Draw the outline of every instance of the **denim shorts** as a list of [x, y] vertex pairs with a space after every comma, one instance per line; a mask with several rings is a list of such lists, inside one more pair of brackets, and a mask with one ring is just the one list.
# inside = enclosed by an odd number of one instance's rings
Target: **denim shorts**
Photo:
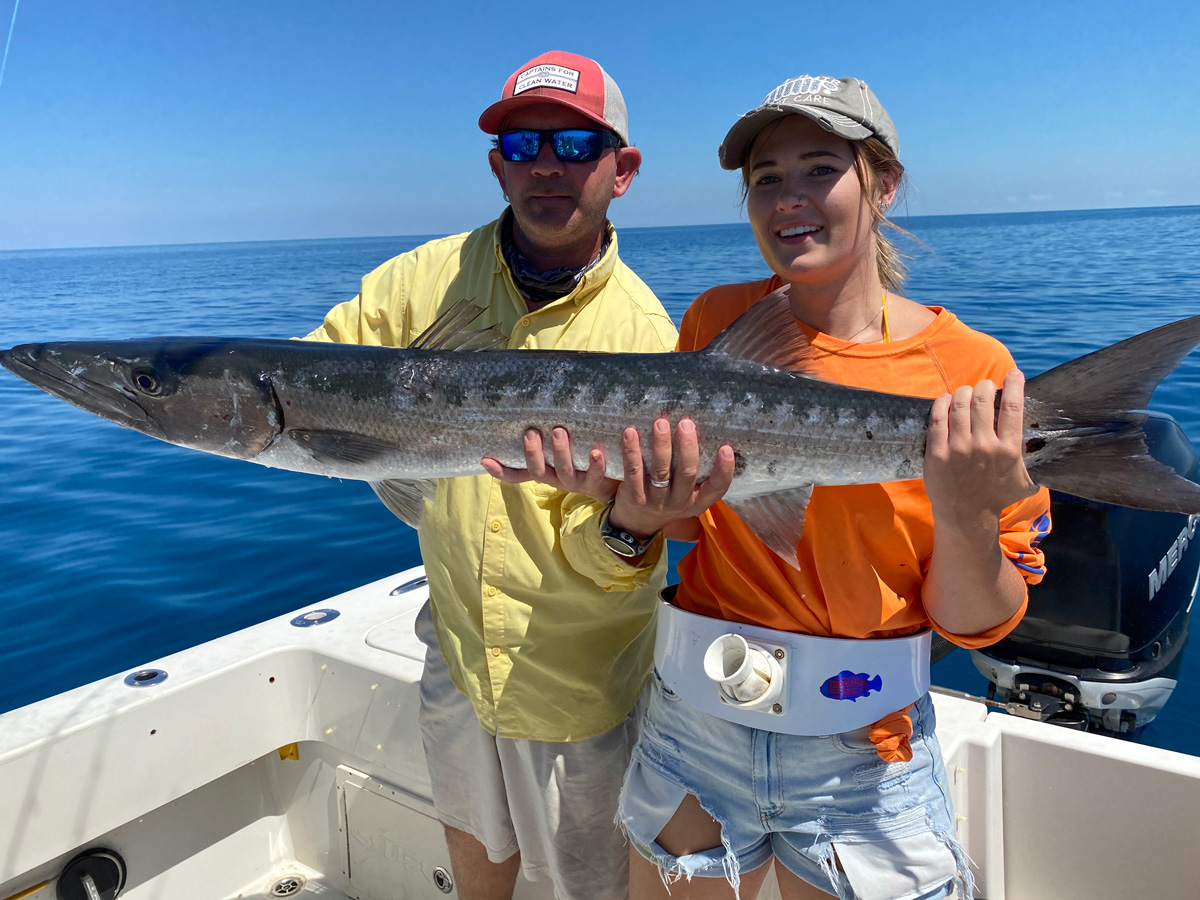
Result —
[[[858, 900], [938, 900], [949, 896], [957, 883], [962, 897], [972, 897], [972, 878], [964, 851], [955, 839], [954, 820], [940, 748], [934, 734], [934, 712], [928, 693], [911, 708], [913, 760], [888, 764], [878, 756], [865, 728], [831, 736], [797, 736], [757, 729], [719, 719], [693, 708], [663, 684], [656, 674], [650, 685], [649, 704], [621, 795], [618, 817], [636, 851], [657, 865], [666, 884], [683, 877], [725, 877], [737, 891], [741, 872], [755, 870], [774, 857], [789, 871], [822, 890]], [[687, 793], [692, 793], [722, 827], [722, 846], [676, 858], [655, 841]]]

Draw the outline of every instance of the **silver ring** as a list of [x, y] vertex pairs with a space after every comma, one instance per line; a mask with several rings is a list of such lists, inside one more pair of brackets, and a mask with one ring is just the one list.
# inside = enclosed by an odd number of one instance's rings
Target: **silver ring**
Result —
[[649, 480], [650, 486], [657, 488], [668, 488], [670, 485], [670, 480], [660, 481], [656, 480], [651, 477]]

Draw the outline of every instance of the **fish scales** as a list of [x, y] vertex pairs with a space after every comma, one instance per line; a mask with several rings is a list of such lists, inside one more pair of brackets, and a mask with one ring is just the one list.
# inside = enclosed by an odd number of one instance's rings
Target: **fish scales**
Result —
[[[581, 352], [489, 350], [507, 338], [491, 329], [467, 334], [456, 325], [426, 332], [408, 349], [297, 341], [190, 338], [27, 344], [0, 352], [0, 364], [39, 388], [97, 415], [177, 445], [281, 468], [372, 482], [381, 495], [417, 507], [428, 479], [480, 474], [482, 456], [521, 468], [525, 429], [568, 428], [579, 469], [593, 446], [604, 448], [608, 475], [621, 478], [620, 436], [627, 425], [637, 427], [647, 456], [655, 418], [693, 419], [700, 439], [700, 476], [710, 473], [717, 448], [728, 442], [735, 452], [735, 477], [726, 498], [771, 548], [792, 563], [810, 486], [920, 479], [931, 400], [830, 384], [802, 374], [810, 364], [809, 348], [782, 291], [756, 304], [702, 351], [659, 354], [602, 354]], [[1200, 488], [1148, 455], [1144, 425], [1152, 389], [1200, 342], [1200, 315], [1151, 330], [1052, 369], [1027, 382], [1024, 419], [1025, 466], [1036, 483], [1100, 502], [1200, 515]], [[449, 312], [469, 323], [467, 301]]]
[[[691, 354], [610, 355], [531, 351], [477, 355], [393, 351], [391, 366], [380, 370], [365, 404], [338, 400], [336, 414], [316, 396], [297, 405], [317, 412], [330, 427], [375, 435], [398, 448], [387, 465], [372, 468], [368, 477], [444, 477], [479, 473], [479, 457], [490, 454], [509, 466], [523, 465], [522, 436], [528, 426], [546, 433], [559, 424], [573, 435], [577, 466], [585, 467], [591, 446], [605, 448], [610, 476], [620, 477], [619, 440], [625, 425], [637, 426], [647, 448], [653, 419], [663, 414], [675, 421], [686, 416], [696, 421], [701, 445], [701, 472], [710, 470], [716, 447], [729, 442], [743, 463], [738, 478], [748, 483], [874, 481], [913, 476], [918, 471], [928, 402], [850, 390], [732, 360], [728, 367], [702, 370]], [[333, 379], [309, 378], [308, 389], [335, 394], [347, 388]], [[290, 427], [308, 428], [308, 421], [287, 420]], [[391, 391], [390, 407], [380, 402]], [[278, 393], [289, 398], [291, 385]], [[414, 451], [402, 460], [403, 447]], [[271, 465], [271, 452], [260, 461]]]
[[[182, 445], [290, 470], [365, 480], [450, 477], [480, 473], [480, 457], [490, 454], [509, 466], [523, 465], [523, 433], [531, 426], [547, 434], [557, 424], [568, 428], [581, 468], [592, 445], [605, 449], [609, 476], [620, 477], [619, 437], [627, 424], [638, 428], [646, 451], [655, 417], [693, 418], [700, 436], [702, 474], [710, 471], [717, 447], [729, 442], [739, 459], [732, 496], [755, 492], [761, 485], [891, 480], [918, 475], [928, 402], [831, 385], [732, 357], [715, 361], [703, 354], [602, 354], [543, 351], [471, 353], [404, 350], [311, 342], [233, 340], [166, 339], [71, 346], [72, 361], [55, 364], [53, 344], [23, 366], [15, 348], [8, 365], [23, 375], [38, 366], [86, 372], [88, 357], [100, 361], [82, 379], [93, 386], [120, 369], [133, 373], [159, 366], [161, 386], [157, 398], [122, 386], [123, 400], [142, 420], [120, 422]], [[160, 424], [171, 432], [158, 434], [137, 403], [160, 405]], [[360, 447], [347, 452], [315, 449], [331, 435]], [[53, 392], [61, 378], [30, 376], [30, 380]], [[247, 410], [259, 409], [257, 424]]]

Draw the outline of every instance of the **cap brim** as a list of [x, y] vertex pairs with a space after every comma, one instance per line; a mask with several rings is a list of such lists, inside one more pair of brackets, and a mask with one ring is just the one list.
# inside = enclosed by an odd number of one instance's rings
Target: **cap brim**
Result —
[[803, 115], [813, 120], [824, 129], [848, 140], [861, 140], [872, 136], [874, 132], [866, 126], [856, 123], [847, 124], [831, 122], [821, 117], [822, 110], [799, 106], [780, 105], [758, 108], [742, 116], [728, 132], [719, 149], [719, 158], [721, 167], [728, 170], [738, 170], [745, 164], [750, 146], [762, 129], [772, 122], [791, 114]]
[[484, 133], [495, 135], [499, 133], [506, 118], [517, 110], [531, 106], [548, 105], [560, 106], [573, 110], [606, 129], [616, 133], [614, 126], [580, 105], [575, 104], [559, 96], [538, 95], [528, 91], [527, 93], [498, 101], [484, 110], [477, 123]]

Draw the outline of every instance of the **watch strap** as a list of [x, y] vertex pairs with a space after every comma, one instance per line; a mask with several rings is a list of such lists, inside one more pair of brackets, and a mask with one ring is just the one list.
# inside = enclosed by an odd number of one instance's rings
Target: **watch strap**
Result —
[[611, 551], [623, 557], [632, 558], [643, 555], [653, 542], [657, 533], [643, 540], [628, 532], [612, 525], [609, 518], [613, 503], [611, 502], [601, 515], [600, 524], [600, 531], [602, 540]]

